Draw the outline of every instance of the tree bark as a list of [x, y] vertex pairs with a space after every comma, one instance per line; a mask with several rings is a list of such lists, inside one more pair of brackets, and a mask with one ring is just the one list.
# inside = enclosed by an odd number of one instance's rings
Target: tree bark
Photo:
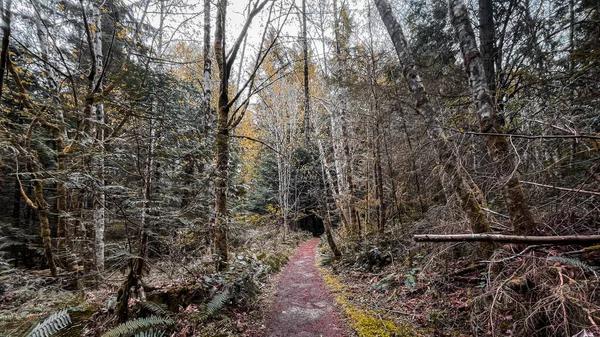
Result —
[[215, 213], [212, 227], [213, 245], [213, 251], [215, 255], [215, 266], [217, 270], [222, 271], [227, 267], [228, 259], [227, 226], [227, 197], [230, 132], [240, 120], [230, 123], [230, 109], [235, 100], [229, 98], [229, 82], [231, 69], [243, 40], [254, 17], [262, 10], [269, 0], [265, 0], [255, 3], [240, 33], [228, 54], [225, 54], [225, 33], [227, 0], [219, 0], [217, 4], [217, 13], [214, 46], [215, 56], [219, 70], [219, 90], [217, 106], [217, 118], [215, 148], [216, 166], [215, 189]]
[[13, 222], [13, 226], [18, 227], [20, 227], [21, 221], [21, 195], [20, 188], [18, 183], [18, 179], [15, 177], [13, 200], [12, 216]]
[[[474, 33], [470, 23], [466, 7], [461, 0], [449, 0], [449, 11], [456, 38], [459, 43], [466, 70], [469, 76], [474, 101], [478, 109], [480, 127], [481, 133], [505, 133], [500, 117], [491, 99], [482, 57], [477, 47]], [[486, 140], [486, 148], [495, 165], [496, 173], [503, 185], [503, 195], [512, 224], [516, 233], [521, 234], [537, 234], [537, 225], [526, 201], [524, 193], [519, 180], [519, 175], [517, 171], [517, 163], [509, 148], [509, 144], [506, 137], [487, 135]]]
[[[90, 54], [91, 64], [90, 71], [88, 75], [88, 90], [85, 102], [84, 114], [88, 120], [83, 121], [83, 134], [91, 134], [93, 143], [100, 149], [98, 158], [90, 158], [95, 176], [93, 181], [92, 208], [93, 253], [94, 266], [99, 271], [104, 270], [104, 241], [105, 219], [104, 166], [104, 108], [103, 103], [96, 103], [94, 99], [95, 94], [102, 90], [103, 65], [102, 34], [102, 16], [101, 3], [95, 0], [92, 4], [92, 11], [93, 25], [90, 25], [83, 2], [83, 0], [80, 0], [88, 47]], [[92, 119], [95, 123], [91, 123]]]
[[[95, 166], [97, 169], [96, 185], [94, 189], [93, 210], [94, 241], [95, 263], [97, 270], [104, 271], [105, 249], [104, 235], [105, 229], [105, 209], [106, 197], [104, 189], [105, 183], [104, 170], [105, 172], [104, 145], [104, 104], [100, 102], [93, 107], [94, 111], [94, 118], [96, 122], [95, 131], [95, 141], [99, 148], [99, 155]], [[94, 50], [97, 64], [95, 77], [90, 83], [93, 87], [92, 92], [102, 92], [103, 59], [104, 55], [102, 45], [102, 9], [100, 3], [94, 1], [92, 13], [95, 17], [94, 46]]]
[[303, 78], [304, 100], [304, 124], [305, 142], [305, 146], [308, 150], [310, 138], [310, 103], [309, 80], [308, 51], [307, 26], [306, 0], [302, 0], [302, 36], [303, 58]]
[[[57, 244], [58, 258], [61, 264], [68, 268], [69, 264], [66, 260], [67, 252], [65, 243], [67, 239], [67, 191], [64, 177], [65, 169], [66, 153], [69, 149], [65, 149], [64, 143], [67, 138], [67, 134], [63, 125], [57, 125], [51, 130], [53, 134], [57, 155], [57, 169], [59, 178], [56, 184], [56, 206], [58, 214], [57, 229]], [[56, 106], [59, 106], [57, 98], [58, 96], [56, 75], [54, 70], [49, 64], [49, 51], [51, 46], [46, 29], [41, 17], [37, 17], [35, 21], [37, 32], [37, 36], [40, 44], [41, 56], [44, 61], [44, 67], [49, 88], [54, 93], [53, 100]], [[59, 118], [59, 123], [64, 123], [63, 116], [63, 111], [58, 107], [56, 113]], [[33, 1], [34, 6], [41, 12], [42, 7], [38, 1]]]
[[480, 40], [483, 64], [484, 69], [491, 96], [495, 98], [495, 65], [496, 55], [494, 46], [495, 40], [495, 28], [493, 12], [493, 0], [479, 0], [479, 22]]
[[210, 109], [212, 94], [212, 61], [210, 53], [210, 33], [211, 13], [210, 0], [204, 0], [203, 8], [204, 12], [204, 27], [203, 36], [204, 40], [203, 49], [203, 64], [204, 86], [203, 90], [204, 108], [204, 112], [207, 116], [211, 113]]
[[333, 177], [330, 171], [329, 172], [329, 167], [323, 144], [320, 137], [320, 131], [318, 126], [315, 120], [313, 118], [313, 122], [315, 125], [314, 130], [316, 131], [317, 137], [316, 137], [319, 153], [320, 161], [322, 163], [327, 185], [332, 194], [336, 207], [340, 215], [341, 222], [343, 227], [347, 229], [348, 223], [339, 191], [336, 187]]
[[377, 219], [377, 229], [380, 234], [383, 234], [385, 230], [387, 206], [384, 193], [384, 188], [382, 164], [381, 153], [381, 141], [382, 137], [381, 130], [381, 110], [379, 104], [379, 98], [376, 91], [377, 81], [377, 75], [375, 74], [376, 62], [374, 51], [373, 40], [371, 6], [368, 4], [368, 18], [369, 22], [368, 26], [370, 46], [371, 75], [370, 88], [372, 101], [370, 107], [374, 112], [373, 138], [374, 140], [373, 153], [376, 193], [377, 205], [376, 209]]
[[4, 76], [6, 68], [7, 63], [7, 59], [9, 56], [9, 43], [11, 28], [11, 0], [7, 0], [5, 8], [3, 1], [0, 10], [0, 14], [4, 23], [2, 27], [3, 35], [1, 48], [0, 55], [0, 98], [3, 91]]
[[[335, 257], [338, 258], [342, 255], [336, 243], [333, 235], [333, 231], [331, 223], [331, 219], [329, 207], [329, 203], [327, 201], [326, 193], [322, 200], [321, 205], [325, 212], [324, 222], [325, 232], [328, 244]], [[327, 187], [331, 190], [334, 200], [336, 200], [336, 194], [335, 187], [333, 184], [333, 179], [329, 173], [326, 159], [324, 153], [322, 144], [320, 139], [317, 134], [316, 138], [318, 143], [321, 160], [321, 177], [324, 184]], [[342, 221], [346, 221], [343, 218], [343, 212], [341, 212], [342, 216]], [[339, 203], [336, 201], [335, 203], [338, 208]], [[315, 124], [315, 130], [319, 130], [318, 129]]]
[[422, 235], [414, 235], [412, 240], [419, 242], [425, 241], [438, 242], [487, 242], [510, 243], [547, 244], [563, 245], [596, 243], [600, 242], [600, 235], [548, 236], [526, 236], [512, 235], [490, 234], [466, 234], [444, 235], [435, 235], [426, 234]]
[[416, 102], [417, 111], [426, 121], [429, 136], [437, 142], [438, 164], [444, 166], [446, 172], [455, 176], [453, 180], [453, 188], [461, 202], [461, 207], [468, 217], [473, 233], [491, 232], [490, 224], [482, 208], [485, 202], [482, 193], [475, 185], [470, 183], [470, 177], [468, 173], [460, 164], [459, 160], [452, 151], [452, 145], [443, 129], [435, 111], [430, 102], [428, 94], [416, 69], [414, 60], [411, 55], [404, 35], [400, 25], [392, 13], [391, 8], [387, 0], [374, 0], [377, 8], [391, 38], [403, 69], [404, 76]]
[[215, 268], [220, 271], [226, 269], [228, 258], [227, 233], [226, 227], [227, 205], [227, 193], [229, 149], [229, 129], [228, 125], [229, 111], [229, 70], [226, 63], [224, 33], [225, 35], [225, 24], [227, 0], [220, 0], [217, 5], [217, 12], [214, 49], [219, 70], [220, 82], [217, 110], [217, 125], [215, 145], [216, 153], [216, 169], [217, 171], [215, 181], [215, 218], [213, 226], [213, 249], [215, 256]]
[[[24, 146], [30, 155], [29, 161], [27, 164], [27, 170], [33, 177], [33, 188], [34, 202], [28, 197], [19, 179], [18, 181], [21, 194], [30, 208], [34, 210], [40, 221], [40, 235], [42, 239], [44, 252], [52, 276], [57, 276], [57, 271], [52, 248], [52, 243], [51, 234], [48, 216], [49, 216], [49, 206], [44, 197], [44, 188], [42, 179], [38, 175], [40, 170], [37, 152], [28, 148], [29, 137], [25, 136], [23, 139]], [[26, 109], [35, 112], [35, 108], [29, 100], [21, 79], [17, 71], [9, 58], [6, 58], [6, 64], [13, 79], [17, 86], [20, 97]], [[42, 118], [38, 115], [38, 121], [43, 122]]]
[[[43, 193], [43, 184], [41, 180], [35, 177], [34, 188], [33, 194], [34, 192], [36, 207], [35, 211], [40, 221], [40, 234], [42, 238], [45, 256], [50, 270], [53, 277], [57, 277], [57, 270], [53, 255], [51, 233], [49, 222], [49, 204], [45, 201]], [[30, 173], [34, 173], [35, 170], [29, 169]], [[31, 164], [27, 166], [34, 167]]]
[[48, 266], [53, 277], [57, 277], [57, 271], [52, 248], [52, 241], [49, 220], [49, 205], [44, 198], [43, 188], [44, 189], [43, 183], [38, 174], [39, 168], [35, 161], [38, 161], [37, 154], [34, 149], [31, 152], [32, 156], [31, 161], [27, 165], [27, 170], [33, 177], [33, 192], [34, 200], [31, 200], [27, 195], [19, 180], [19, 183], [21, 194], [30, 208], [34, 210], [40, 221], [40, 235], [42, 239], [44, 253]]
[[[339, 82], [335, 97], [336, 102], [332, 110], [332, 134], [334, 146], [334, 156], [336, 159], [336, 171], [338, 178], [341, 183], [339, 189], [342, 195], [345, 205], [349, 228], [347, 233], [360, 239], [361, 233], [360, 225], [355, 206], [354, 187], [352, 168], [352, 158], [350, 150], [347, 115], [349, 110], [348, 105], [348, 91], [345, 84]], [[342, 11], [338, 8], [336, 0], [333, 1], [334, 19], [334, 27], [336, 50], [333, 68], [333, 76], [338, 81], [342, 81], [347, 72], [347, 51], [344, 41], [347, 37], [342, 34], [341, 24], [339, 16]]]

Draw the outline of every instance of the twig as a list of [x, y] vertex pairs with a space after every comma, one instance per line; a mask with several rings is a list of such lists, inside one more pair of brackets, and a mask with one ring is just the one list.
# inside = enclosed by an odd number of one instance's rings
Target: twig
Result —
[[481, 262], [488, 263], [501, 263], [518, 257], [522, 256], [526, 253], [536, 248], [540, 247], [540, 245], [531, 245], [527, 247], [519, 253], [509, 257], [498, 260], [485, 260]]
[[483, 208], [482, 206], [482, 210], [484, 210], [485, 211], [501, 217], [509, 219], [510, 217], [506, 215], [493, 211], [487, 208]]

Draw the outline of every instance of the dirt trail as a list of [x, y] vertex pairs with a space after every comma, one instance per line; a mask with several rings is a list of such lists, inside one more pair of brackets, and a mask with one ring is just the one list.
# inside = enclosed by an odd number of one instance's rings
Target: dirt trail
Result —
[[341, 314], [335, 306], [333, 298], [324, 283], [315, 266], [316, 247], [320, 239], [313, 239], [300, 245], [296, 253], [290, 260], [283, 271], [277, 287], [274, 302], [268, 316], [266, 337], [344, 337], [351, 336], [349, 329], [341, 318]]

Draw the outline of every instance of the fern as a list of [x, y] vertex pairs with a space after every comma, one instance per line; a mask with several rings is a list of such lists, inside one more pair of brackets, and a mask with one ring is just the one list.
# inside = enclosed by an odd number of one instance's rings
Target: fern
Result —
[[225, 304], [231, 297], [229, 290], [226, 290], [222, 292], [215, 295], [211, 301], [207, 304], [207, 310], [209, 315], [212, 315], [221, 309]]
[[140, 332], [135, 335], [135, 337], [163, 337], [165, 333], [164, 331], [151, 329], [149, 330]]
[[327, 252], [322, 254], [321, 253], [321, 257], [319, 261], [320, 266], [324, 267], [327, 266], [331, 265], [332, 259], [331, 255]]
[[581, 268], [581, 269], [597, 273], [599, 272], [598, 268], [596, 267], [591, 266], [585, 262], [575, 258], [562, 257], [556, 256], [552, 256], [547, 258], [548, 261], [552, 261], [570, 265]]
[[131, 336], [144, 330], [157, 325], [172, 325], [176, 322], [166, 317], [160, 317], [153, 315], [146, 318], [139, 318], [125, 322], [112, 329], [105, 333], [102, 337], [120, 337]]
[[42, 322], [37, 325], [26, 337], [48, 337], [52, 335], [58, 331], [66, 327], [72, 323], [71, 319], [66, 309], [62, 310], [54, 313], [47, 318]]
[[150, 301], [145, 301], [147, 302], [142, 302], [140, 303], [141, 307], [152, 313], [156, 315], [165, 317], [169, 316], [173, 313], [171, 312], [170, 312], [165, 304], [160, 304]]

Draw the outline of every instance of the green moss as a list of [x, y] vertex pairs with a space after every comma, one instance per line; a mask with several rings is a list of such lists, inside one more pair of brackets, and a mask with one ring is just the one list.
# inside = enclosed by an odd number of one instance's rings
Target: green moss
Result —
[[409, 337], [414, 337], [423, 336], [411, 325], [397, 325], [392, 321], [385, 318], [384, 314], [368, 309], [363, 309], [348, 301], [347, 287], [340, 282], [334, 275], [324, 268], [320, 267], [317, 260], [317, 267], [320, 271], [326, 284], [334, 294], [336, 301], [343, 310], [351, 326], [359, 337], [390, 337], [394, 336]]

